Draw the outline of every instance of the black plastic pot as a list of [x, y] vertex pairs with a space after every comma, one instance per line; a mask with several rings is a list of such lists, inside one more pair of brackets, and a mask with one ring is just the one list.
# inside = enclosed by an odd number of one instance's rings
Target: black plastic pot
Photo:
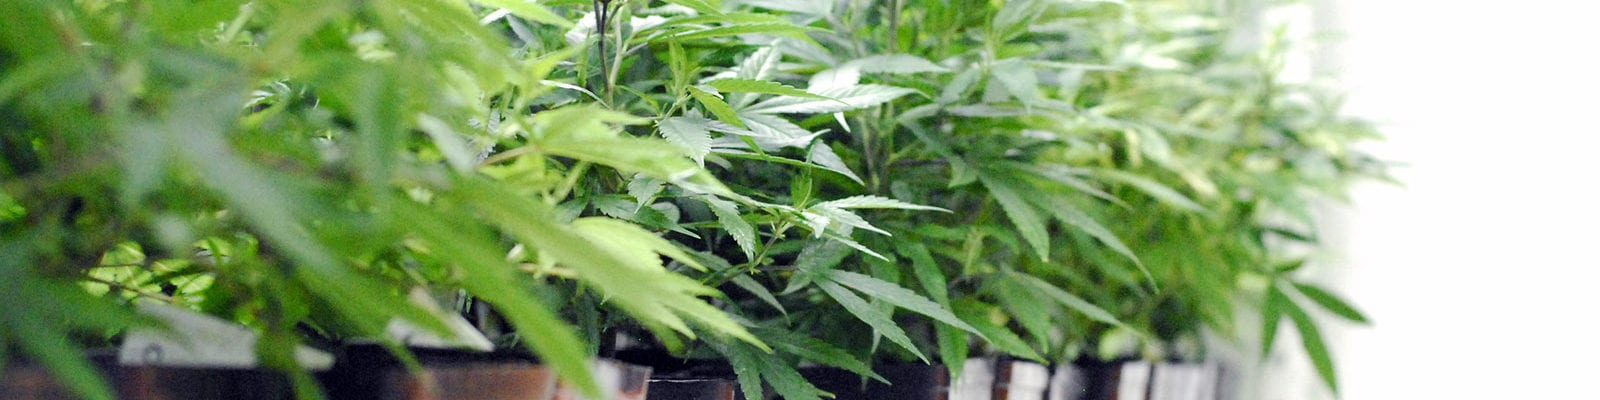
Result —
[[886, 384], [873, 380], [867, 380], [850, 371], [836, 368], [820, 367], [803, 368], [799, 371], [809, 381], [818, 388], [836, 395], [836, 400], [867, 400], [890, 399], [913, 400], [947, 400], [951, 384], [949, 373], [942, 365], [902, 364], [877, 366], [874, 370], [892, 384]]
[[742, 399], [740, 388], [736, 381], [731, 379], [652, 379], [649, 383], [649, 388], [647, 400], [731, 400]]

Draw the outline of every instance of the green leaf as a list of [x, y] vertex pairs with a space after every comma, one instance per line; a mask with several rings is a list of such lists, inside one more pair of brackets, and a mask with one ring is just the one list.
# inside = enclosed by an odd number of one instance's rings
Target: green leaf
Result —
[[1301, 336], [1303, 347], [1322, 380], [1333, 393], [1337, 396], [1339, 392], [1336, 371], [1330, 354], [1314, 321], [1296, 304], [1292, 302], [1285, 302], [1283, 310], [1295, 325]]
[[951, 70], [919, 57], [905, 54], [885, 54], [870, 56], [851, 61], [845, 64], [866, 73], [883, 73], [900, 74], [930, 72], [944, 73]]
[[599, 388], [591, 374], [583, 343], [572, 329], [528, 292], [523, 291], [513, 273], [515, 269], [505, 260], [504, 253], [491, 242], [483, 239], [494, 238], [484, 228], [464, 218], [455, 218], [455, 222], [448, 222], [422, 206], [403, 199], [394, 199], [394, 219], [406, 221], [412, 235], [424, 242], [428, 248], [463, 271], [461, 283], [471, 293], [494, 305], [521, 332], [539, 332], [540, 340], [521, 341], [537, 354], [559, 374], [587, 392], [598, 393]]
[[592, 240], [595, 244], [606, 244], [620, 256], [630, 253], [638, 253], [641, 257], [635, 258], [640, 261], [631, 265], [664, 268], [658, 255], [671, 258], [700, 271], [707, 271], [706, 267], [671, 242], [634, 224], [620, 220], [601, 217], [587, 217], [578, 219], [569, 223], [576, 231]]
[[1289, 300], [1277, 289], [1276, 285], [1271, 285], [1267, 289], [1263, 302], [1262, 313], [1262, 318], [1260, 346], [1260, 355], [1263, 360], [1271, 355], [1286, 304]]
[[998, 82], [1015, 98], [1025, 106], [1031, 107], [1042, 97], [1039, 91], [1039, 84], [1036, 72], [1025, 63], [1017, 62], [1007, 62], [994, 67], [991, 77]]
[[948, 213], [952, 211], [937, 207], [918, 205], [880, 196], [870, 195], [859, 195], [820, 203], [844, 209], [892, 209], [915, 210], [942, 211]]
[[969, 345], [967, 336], [961, 331], [951, 326], [936, 322], [935, 329], [936, 341], [939, 347], [941, 360], [953, 378], [961, 376], [964, 368], [964, 363], [969, 353]]
[[[876, 334], [886, 338], [910, 352], [926, 363], [929, 359], [918, 349], [902, 329], [894, 322], [890, 316], [832, 280], [819, 280], [814, 283], [847, 311], [872, 328]], [[976, 332], [963, 322], [962, 324], [970, 331]]]
[[946, 278], [929, 251], [923, 244], [915, 242], [896, 242], [896, 252], [910, 259], [913, 269], [913, 273], [923, 287], [928, 293], [931, 299], [940, 305], [948, 308], [950, 304]]
[[1205, 208], [1182, 194], [1160, 183], [1145, 177], [1121, 171], [1106, 169], [1092, 169], [1092, 173], [1102, 178], [1127, 184], [1166, 204], [1182, 209], [1200, 213], [1208, 212]]
[[1317, 286], [1305, 283], [1300, 283], [1296, 282], [1292, 285], [1303, 295], [1326, 310], [1345, 319], [1355, 322], [1364, 323], [1369, 323], [1369, 319], [1358, 310], [1347, 302], [1335, 295]]
[[574, 25], [571, 21], [561, 17], [543, 6], [531, 1], [517, 0], [472, 0], [476, 2], [488, 6], [506, 9], [518, 17], [556, 26], [570, 30]]
[[695, 164], [685, 156], [682, 150], [676, 146], [650, 139], [625, 137], [606, 138], [547, 140], [536, 142], [540, 149], [552, 154], [609, 166], [625, 172], [639, 172], [661, 180], [675, 181], [689, 177], [699, 171]]
[[671, 36], [678, 40], [683, 41], [749, 34], [767, 34], [785, 36], [803, 40], [809, 40], [805, 34], [814, 31], [819, 31], [820, 29], [798, 26], [788, 23], [747, 23], [729, 25], [711, 28], [692, 30], [675, 34]]
[[467, 179], [459, 184], [461, 200], [474, 206], [489, 220], [493, 221], [522, 242], [539, 251], [541, 259], [547, 257], [577, 270], [580, 279], [610, 296], [609, 302], [615, 304], [643, 323], [668, 327], [690, 338], [696, 337], [685, 322], [685, 317], [707, 330], [742, 340], [764, 349], [765, 345], [727, 315], [695, 296], [716, 295], [716, 291], [682, 275], [658, 269], [632, 267], [610, 249], [595, 245], [590, 238], [554, 221], [547, 206], [475, 179]]
[[1042, 357], [1014, 332], [989, 320], [989, 314], [995, 310], [993, 306], [969, 300], [955, 302], [955, 311], [963, 319], [970, 322], [975, 329], [981, 332], [984, 340], [994, 345], [999, 349], [1009, 354], [1043, 363], [1047, 362]]
[[995, 288], [992, 292], [1000, 301], [1009, 315], [1035, 339], [1035, 345], [1039, 348], [1047, 348], [1053, 324], [1050, 302], [1045, 299], [1039, 298], [1036, 292], [1025, 287], [1012, 280], [1001, 279], [993, 281]]
[[723, 78], [705, 83], [723, 93], [755, 93], [818, 99], [831, 99], [780, 83], [771, 81], [739, 78]]
[[744, 112], [768, 114], [784, 114], [788, 113], [807, 114], [833, 113], [854, 110], [876, 106], [915, 92], [911, 89], [873, 84], [851, 86], [821, 90], [813, 94], [825, 97], [830, 100], [821, 100], [809, 98], [789, 96], [775, 97], [755, 104], [742, 110]]
[[1012, 272], [1006, 275], [1025, 285], [1030, 286], [1049, 298], [1088, 317], [1093, 320], [1133, 330], [1132, 329], [1105, 310], [1081, 298], [1036, 277], [1030, 275]]
[[700, 199], [707, 204], [722, 226], [723, 230], [727, 232], [738, 245], [748, 261], [753, 261], [756, 242], [756, 233], [754, 228], [748, 221], [744, 220], [739, 212], [735, 203], [709, 196], [701, 196]]
[[691, 96], [720, 121], [739, 128], [747, 128], [742, 120], [728, 103], [727, 103], [717, 94], [692, 86], [687, 89]]
[[702, 13], [718, 16], [724, 15], [722, 12], [714, 3], [703, 0], [665, 0], [669, 3], [676, 4], [690, 8]]
[[834, 172], [844, 176], [859, 184], [863, 183], [860, 177], [856, 175], [834, 151], [825, 143], [818, 143], [812, 146], [809, 151], [807, 159], [810, 163], [820, 167], [826, 170]]
[[1060, 222], [1077, 228], [1095, 238], [1117, 253], [1132, 261], [1141, 272], [1152, 287], [1156, 287], [1156, 280], [1130, 248], [1113, 233], [1057, 193], [1037, 193], [1026, 198], [1035, 204], [1050, 213]]
[[834, 346], [827, 342], [793, 332], [772, 328], [759, 328], [752, 331], [776, 349], [789, 353], [794, 354], [811, 361], [848, 370], [861, 376], [877, 380], [886, 384], [891, 383], [873, 371], [869, 365], [856, 358], [847, 351]]
[[875, 299], [882, 300], [901, 308], [927, 316], [936, 320], [981, 336], [983, 335], [942, 306], [898, 285], [862, 274], [840, 270], [829, 270], [827, 274], [828, 279], [871, 296]]
[[1000, 205], [1018, 232], [1029, 245], [1034, 248], [1036, 255], [1042, 260], [1049, 261], [1049, 238], [1045, 221], [1021, 194], [1032, 190], [1015, 186], [1022, 184], [1003, 172], [999, 173], [986, 169], [978, 172], [977, 178], [989, 191], [991, 195]]
[[759, 299], [771, 306], [782, 314], [787, 315], [787, 311], [782, 305], [780, 301], [775, 297], [767, 287], [754, 280], [751, 276], [741, 274], [733, 277], [730, 282], [754, 295]]
[[[807, 226], [817, 230], [825, 230], [834, 223], [846, 227], [863, 229], [883, 235], [891, 235], [890, 233], [874, 226], [855, 213], [820, 203], [807, 208], [802, 212], [802, 216], [808, 221]], [[851, 229], [836, 229], [843, 235], [848, 233]]]
[[832, 397], [831, 395], [818, 389], [810, 383], [787, 363], [774, 361], [771, 355], [763, 353], [752, 347], [742, 343], [734, 342], [725, 344], [713, 341], [712, 345], [725, 356], [736, 374], [742, 390], [747, 400], [761, 400], [765, 398], [762, 381], [769, 383], [781, 398], [796, 400], [820, 400], [822, 396]]
[[682, 148], [689, 157], [693, 159], [700, 165], [704, 166], [704, 157], [710, 152], [711, 142], [709, 125], [710, 121], [703, 118], [690, 116], [664, 118], [658, 122], [657, 126], [663, 137], [667, 141]]

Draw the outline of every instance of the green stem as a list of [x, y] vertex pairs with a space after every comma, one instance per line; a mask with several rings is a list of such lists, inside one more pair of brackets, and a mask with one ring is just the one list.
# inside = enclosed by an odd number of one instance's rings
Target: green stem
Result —
[[235, 19], [231, 21], [227, 29], [219, 39], [219, 42], [226, 44], [232, 42], [242, 30], [244, 26], [253, 16], [256, 8], [254, 3], [250, 2], [241, 6], [240, 14]]

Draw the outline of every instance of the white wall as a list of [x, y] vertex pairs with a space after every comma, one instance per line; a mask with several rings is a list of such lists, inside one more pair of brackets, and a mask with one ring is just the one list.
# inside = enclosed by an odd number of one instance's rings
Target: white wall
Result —
[[[1600, 3], [1566, 0], [1480, 1], [1468, 0], [1320, 0], [1318, 20], [1345, 34], [1331, 65], [1351, 92], [1350, 110], [1382, 122], [1390, 141], [1370, 148], [1387, 158], [1408, 163], [1395, 173], [1407, 186], [1366, 185], [1356, 191], [1356, 206], [1335, 210], [1333, 231], [1343, 253], [1324, 277], [1370, 314], [1377, 324], [1369, 329], [1334, 323], [1329, 327], [1347, 399], [1497, 399], [1600, 398], [1599, 312], [1600, 226], [1600, 96]], [[1269, 398], [1302, 399], [1305, 390], [1288, 390]]]

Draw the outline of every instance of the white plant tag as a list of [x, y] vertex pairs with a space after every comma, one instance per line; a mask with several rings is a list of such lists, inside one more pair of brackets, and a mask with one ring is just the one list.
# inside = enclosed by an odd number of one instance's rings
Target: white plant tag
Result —
[[949, 400], [991, 400], [995, 377], [994, 364], [991, 359], [979, 358], [970, 358], [965, 361], [961, 374], [949, 389]]
[[1051, 377], [1050, 388], [1046, 399], [1051, 400], [1074, 400], [1081, 396], [1086, 389], [1084, 386], [1085, 379], [1080, 375], [1083, 373], [1069, 362], [1062, 362], [1056, 368], [1054, 375]]
[[1015, 361], [1010, 363], [1011, 374], [1007, 394], [1007, 400], [1033, 400], [1043, 398], [1050, 384], [1050, 370], [1038, 363]]
[[[259, 362], [255, 352], [258, 335], [250, 329], [232, 322], [155, 301], [140, 301], [136, 305], [139, 312], [165, 323], [171, 330], [149, 327], [131, 328], [119, 350], [118, 364], [129, 366], [153, 366], [245, 369], [258, 367]], [[302, 367], [312, 370], [326, 370], [332, 366], [334, 359], [329, 353], [305, 346], [299, 346], [295, 352], [296, 359]]]
[[1151, 363], [1142, 361], [1124, 363], [1121, 368], [1116, 397], [1120, 400], [1144, 400], [1148, 399], [1146, 390], [1151, 378]]
[[410, 301], [434, 315], [445, 323], [454, 337], [447, 338], [402, 319], [397, 318], [390, 321], [386, 328], [387, 336], [409, 347], [440, 349], [460, 349], [486, 352], [494, 350], [492, 342], [460, 315], [443, 311], [424, 288], [413, 288], [408, 297]]

